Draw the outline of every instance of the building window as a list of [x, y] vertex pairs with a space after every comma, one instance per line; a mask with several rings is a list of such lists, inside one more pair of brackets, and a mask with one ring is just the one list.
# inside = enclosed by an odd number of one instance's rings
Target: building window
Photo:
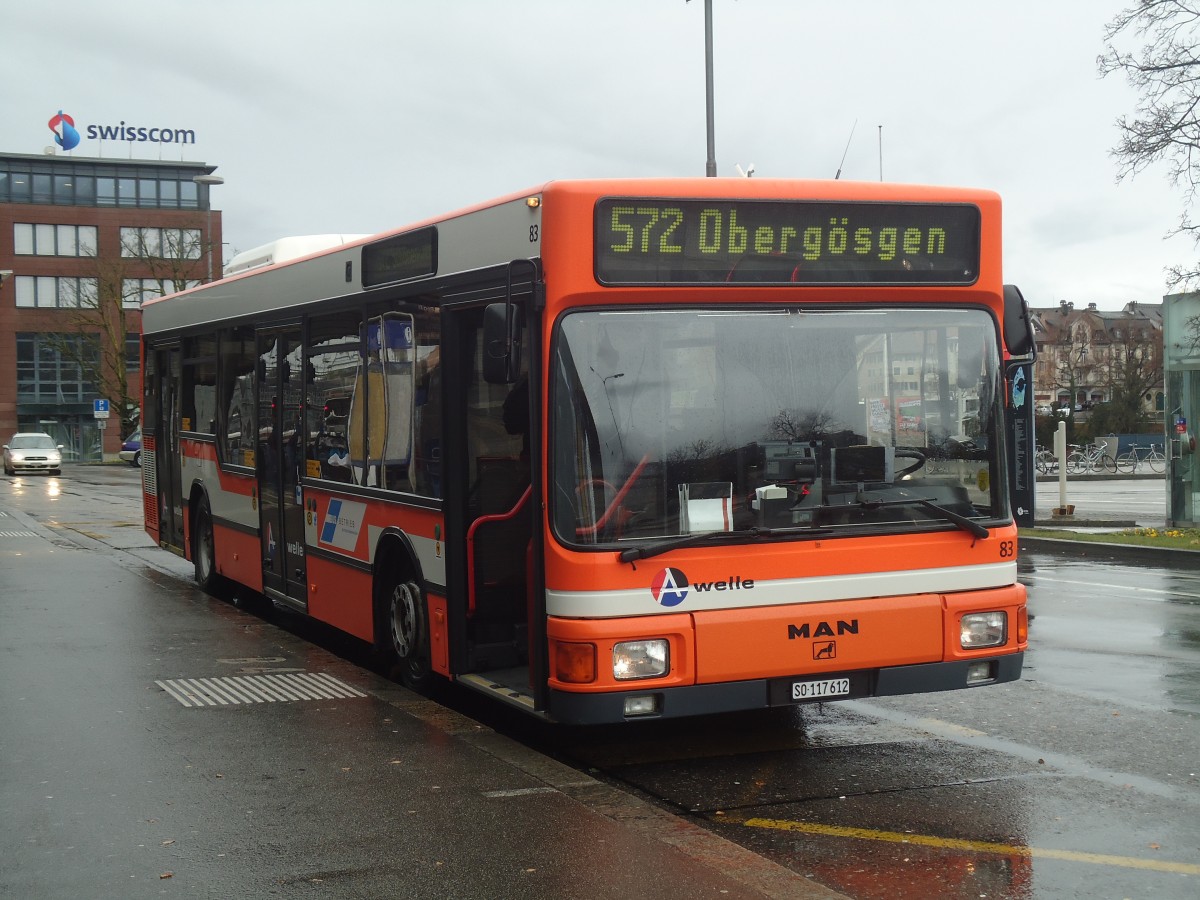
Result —
[[121, 227], [121, 256], [129, 258], [201, 259], [201, 231], [197, 229]]
[[[10, 169], [5, 175], [1, 182], [7, 186], [8, 199], [14, 203], [29, 203], [31, 198], [32, 178], [31, 172], [14, 169]], [[5, 198], [0, 194], [0, 201]]]
[[141, 368], [140, 345], [140, 335], [136, 333], [127, 333], [125, 343], [125, 357], [126, 371], [127, 375], [134, 375], [140, 372]]
[[93, 368], [97, 359], [95, 341], [79, 334], [18, 333], [16, 337], [17, 355], [17, 399], [22, 402], [63, 403], [80, 402], [95, 394], [94, 386], [85, 380], [80, 361]]
[[96, 255], [97, 237], [96, 226], [15, 223], [14, 228], [14, 251], [16, 255], [91, 257]]
[[16, 299], [15, 303], [18, 308], [93, 308], [97, 307], [98, 280], [94, 278], [86, 278], [43, 276], [18, 276], [14, 279]]
[[116, 203], [116, 182], [114, 177], [98, 177], [96, 181], [96, 202], [98, 206], [114, 206]]
[[[59, 160], [42, 164], [0, 160], [0, 202], [110, 207], [115, 206], [173, 209], [199, 209], [199, 191], [192, 179], [204, 170], [192, 168], [172, 169], [85, 164], [72, 165]], [[126, 175], [133, 169], [133, 178]]]
[[40, 174], [36, 173], [32, 175], [33, 181], [33, 188], [32, 199], [34, 203], [50, 203], [53, 197], [52, 190], [52, 180], [50, 174]]

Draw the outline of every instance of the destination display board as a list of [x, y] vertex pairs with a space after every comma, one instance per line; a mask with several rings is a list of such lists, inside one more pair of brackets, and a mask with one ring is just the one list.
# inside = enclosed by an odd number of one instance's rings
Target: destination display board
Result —
[[684, 200], [673, 198], [606, 198], [597, 202], [595, 216], [595, 275], [602, 284], [788, 283], [847, 284], [866, 282], [892, 284], [971, 284], [978, 278], [981, 215], [976, 205], [964, 204], [732, 200]]
[[362, 253], [362, 283], [365, 288], [436, 274], [437, 246], [437, 233], [435, 228], [430, 227], [391, 237], [364, 247]]

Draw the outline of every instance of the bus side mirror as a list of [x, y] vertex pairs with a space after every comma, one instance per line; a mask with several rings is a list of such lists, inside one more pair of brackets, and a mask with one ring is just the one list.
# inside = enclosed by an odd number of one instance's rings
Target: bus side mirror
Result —
[[482, 366], [485, 381], [490, 384], [512, 384], [516, 382], [520, 373], [521, 355], [520, 324], [520, 308], [510, 303], [492, 303], [484, 309], [483, 334], [484, 342]]
[[1004, 285], [1004, 314], [1003, 318], [1004, 336], [1009, 353], [1013, 357], [1033, 357], [1036, 347], [1033, 326], [1025, 299], [1016, 285]]

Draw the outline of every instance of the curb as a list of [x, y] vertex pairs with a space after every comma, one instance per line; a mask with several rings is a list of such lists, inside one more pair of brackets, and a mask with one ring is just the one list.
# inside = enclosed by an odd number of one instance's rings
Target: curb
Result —
[[[1096, 473], [1067, 474], [1067, 483], [1075, 483], [1096, 481], [1125, 480], [1166, 480], [1166, 473], [1138, 473], [1134, 474], [1112, 473]], [[1035, 483], [1057, 483], [1060, 475], [1056, 474], [1036, 474]]]
[[1035, 519], [1033, 527], [1042, 528], [1060, 528], [1066, 530], [1073, 530], [1079, 528], [1094, 529], [1098, 528], [1113, 529], [1121, 529], [1138, 527], [1135, 520], [1105, 520], [1082, 518], [1071, 516], [1046, 519]]
[[1027, 537], [1018, 533], [1018, 551], [1037, 550], [1084, 558], [1111, 561], [1131, 561], [1170, 564], [1174, 567], [1200, 568], [1200, 551], [1171, 548], [1160, 548], [1110, 542], [1099, 542], [1081, 541], [1062, 538]]

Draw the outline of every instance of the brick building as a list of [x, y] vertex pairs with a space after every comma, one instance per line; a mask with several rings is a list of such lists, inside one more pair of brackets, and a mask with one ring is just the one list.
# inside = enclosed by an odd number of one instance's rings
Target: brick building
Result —
[[[125, 416], [135, 418], [142, 390], [138, 352], [142, 299], [221, 276], [221, 213], [210, 208], [210, 185], [220, 182], [212, 166], [199, 162], [172, 162], [0, 153], [0, 437], [5, 441], [16, 431], [44, 431], [56, 436], [68, 461], [91, 461], [114, 456], [122, 441], [120, 398], [114, 385], [126, 384], [124, 394], [132, 403]], [[93, 412], [95, 399], [108, 399], [113, 411], [105, 429], [99, 428]], [[122, 351], [126, 377], [119, 375]]]

